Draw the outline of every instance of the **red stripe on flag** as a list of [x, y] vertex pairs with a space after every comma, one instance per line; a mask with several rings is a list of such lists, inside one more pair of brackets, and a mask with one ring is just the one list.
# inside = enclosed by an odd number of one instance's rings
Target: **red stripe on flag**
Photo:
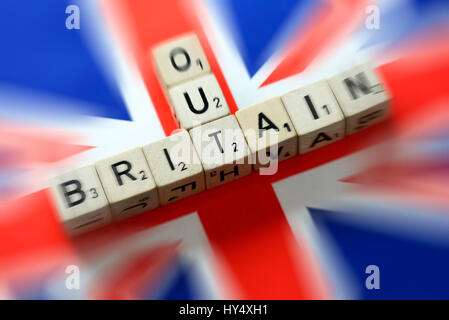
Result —
[[[310, 298], [309, 289], [302, 286], [298, 279], [290, 252], [293, 235], [270, 185], [257, 186], [254, 193], [245, 187], [237, 188], [243, 182], [237, 182], [230, 186], [206, 192], [201, 203], [196, 203], [196, 208], [213, 248], [220, 251], [225, 258], [229, 268], [238, 281], [245, 298]], [[128, 11], [130, 21], [134, 27], [132, 31], [137, 38], [135, 53], [143, 78], [149, 91], [165, 133], [170, 134], [176, 127], [150, 59], [150, 48], [172, 37], [191, 31], [197, 34], [205, 51], [212, 70], [219, 82], [233, 114], [236, 110], [236, 106], [203, 31], [198, 23], [187, 18], [191, 16], [184, 11], [179, 1], [147, 1], [123, 0], [122, 9]], [[253, 202], [263, 198], [263, 204]], [[261, 198], [254, 198], [254, 194], [261, 194]], [[263, 227], [267, 221], [271, 222], [267, 226]]]
[[[325, 297], [320, 285], [321, 279], [317, 279], [310, 260], [304, 248], [299, 247], [290, 228], [271, 184], [261, 182], [260, 176], [254, 173], [248, 177], [232, 182], [232, 187], [223, 186], [209, 191], [209, 196], [206, 202], [202, 204], [198, 213], [214, 250], [227, 262], [227, 266], [234, 276], [240, 288], [243, 299], [317, 299]], [[299, 258], [301, 266], [295, 265], [291, 250], [293, 248]]]
[[[222, 73], [209, 45], [204, 32], [200, 27], [199, 23], [190, 19], [182, 9], [181, 2], [176, 0], [154, 1], [122, 0], [121, 2], [113, 3], [107, 1], [103, 3], [107, 13], [107, 20], [112, 29], [117, 29], [116, 23], [126, 24], [126, 29], [132, 34], [123, 36], [137, 40], [132, 43], [134, 47], [133, 52], [144, 81], [149, 92], [162, 126], [166, 135], [170, 135], [172, 131], [178, 128], [172, 115], [169, 106], [157, 77], [156, 73], [153, 67], [151, 52], [152, 47], [161, 42], [182, 34], [194, 31], [199, 38], [206, 55], [212, 71], [217, 79], [232, 113], [234, 113], [237, 109], [236, 105]], [[112, 21], [112, 16], [120, 17], [128, 21]]]
[[43, 190], [18, 199], [0, 203], [0, 278], [7, 279], [6, 275], [14, 275], [33, 272], [45, 265], [53, 263], [55, 261], [48, 261], [50, 255], [52, 259], [70, 254], [71, 248], [69, 240], [62, 229], [60, 224], [56, 218], [56, 211], [52, 199], [48, 190]]
[[305, 31], [301, 30], [297, 30], [293, 40], [288, 42], [288, 46], [284, 49], [286, 55], [275, 69], [262, 84], [261, 87], [284, 79], [299, 73], [306, 69], [313, 60], [322, 55], [324, 50], [328, 50], [333, 46], [342, 42], [360, 23], [365, 15], [365, 9], [373, 0], [341, 0], [339, 1], [329, 1], [322, 4], [308, 19]]

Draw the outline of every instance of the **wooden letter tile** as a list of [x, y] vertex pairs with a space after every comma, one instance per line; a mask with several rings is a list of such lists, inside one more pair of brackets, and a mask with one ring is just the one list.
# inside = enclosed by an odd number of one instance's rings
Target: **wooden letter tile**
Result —
[[74, 170], [52, 179], [51, 186], [52, 193], [55, 200], [59, 215], [62, 223], [70, 235], [77, 235], [103, 226], [111, 222], [111, 213], [107, 198], [104, 192], [100, 181], [94, 166], [94, 164], [86, 167]]
[[329, 79], [329, 84], [346, 118], [346, 134], [351, 134], [381, 121], [387, 118], [389, 114], [389, 95], [380, 78], [376, 71], [368, 65], [364, 64], [339, 74]]
[[194, 146], [198, 153], [205, 171], [206, 185], [208, 189], [212, 188], [247, 175], [251, 172], [251, 165], [248, 161], [249, 149], [242, 132], [234, 115], [228, 116], [200, 126], [193, 128], [190, 132]]
[[144, 152], [158, 188], [159, 200], [162, 205], [184, 198], [202, 191], [205, 189], [204, 172], [200, 161], [187, 131], [181, 129], [181, 131], [168, 137], [147, 145], [143, 147]]
[[280, 98], [277, 97], [263, 102], [237, 111], [235, 115], [245, 135], [250, 149], [253, 154], [257, 156], [257, 162], [254, 169], [258, 169], [261, 166], [267, 166], [270, 160], [281, 161], [291, 157], [297, 154], [297, 136], [293, 125], [287, 112], [286, 111]]
[[185, 129], [190, 129], [195, 126], [209, 122], [230, 114], [230, 111], [217, 80], [213, 74], [209, 74], [174, 87], [169, 90], [169, 94], [170, 100], [180, 126]]
[[153, 59], [155, 67], [162, 85], [167, 88], [205, 74], [209, 73], [211, 70], [203, 50], [197, 37], [195, 34], [189, 34], [163, 43], [153, 50]]
[[293, 123], [299, 138], [299, 153], [302, 154], [327, 145], [344, 137], [345, 131], [345, 120], [342, 112], [326, 80], [318, 82], [301, 88], [288, 93], [281, 97], [286, 109]]
[[113, 220], [121, 220], [137, 214], [145, 212], [155, 208], [159, 205], [156, 185], [141, 148], [135, 148], [102, 160], [96, 163], [96, 168], [108, 199], [111, 206]]

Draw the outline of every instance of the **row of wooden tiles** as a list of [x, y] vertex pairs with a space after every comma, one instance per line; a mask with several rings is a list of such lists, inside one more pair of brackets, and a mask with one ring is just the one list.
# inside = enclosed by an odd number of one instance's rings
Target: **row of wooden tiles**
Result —
[[[365, 122], [370, 122], [369, 118], [387, 117], [382, 110], [389, 98], [380, 78], [369, 65], [362, 65], [337, 75], [326, 81], [322, 81], [294, 91], [282, 97], [282, 101], [296, 126], [301, 132], [313, 130], [327, 124], [340, 122], [335, 128], [334, 134], [342, 135], [337, 131], [343, 127], [342, 120], [346, 117], [346, 133], [350, 134], [364, 127]], [[195, 34], [188, 34], [163, 42], [152, 49], [153, 64], [178, 126], [188, 130], [194, 127], [220, 118], [229, 115], [230, 111], [218, 82], [211, 70], [209, 63], [198, 39]], [[265, 109], [280, 108], [281, 100], [276, 98], [269, 103], [264, 101]], [[246, 113], [250, 116], [251, 108], [245, 108], [239, 113]], [[302, 102], [307, 108], [297, 107], [298, 101]], [[310, 116], [304, 113], [310, 113], [315, 121], [309, 121]]]
[[[235, 115], [229, 115], [229, 110], [222, 115], [213, 114], [213, 120], [195, 119], [196, 113], [187, 108], [182, 109], [175, 103], [175, 112], [182, 114], [191, 114], [192, 125], [189, 132], [183, 130], [171, 136], [139, 148], [130, 150], [100, 161], [95, 164], [63, 174], [52, 181], [52, 189], [62, 221], [69, 233], [73, 235], [97, 228], [116, 220], [120, 220], [174, 201], [247, 175], [252, 171], [251, 161], [255, 161], [254, 168], [270, 165], [272, 161], [279, 161], [319, 148], [382, 120], [387, 117], [389, 96], [375, 71], [367, 65], [362, 65], [323, 81], [295, 90], [282, 96], [237, 111]], [[225, 100], [213, 74], [203, 76], [170, 88], [183, 92], [184, 100], [189, 96], [192, 103], [201, 103], [193, 98], [196, 93], [178, 87], [185, 86], [197, 91], [196, 95], [213, 103], [219, 91], [223, 104]], [[207, 84], [209, 80], [214, 82], [212, 88], [198, 83], [199, 79]], [[187, 48], [183, 52], [192, 52]], [[206, 112], [216, 111], [212, 108]]]

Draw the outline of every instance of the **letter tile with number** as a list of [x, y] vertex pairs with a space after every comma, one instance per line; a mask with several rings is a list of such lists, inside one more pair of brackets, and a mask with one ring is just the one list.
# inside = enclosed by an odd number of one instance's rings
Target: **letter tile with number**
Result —
[[111, 206], [113, 220], [121, 220], [137, 214], [145, 212], [158, 207], [159, 203], [156, 185], [146, 159], [141, 148], [135, 148], [102, 160], [96, 163], [96, 168], [108, 199]]
[[94, 165], [86, 166], [66, 173], [55, 178], [51, 182], [51, 189], [58, 211], [60, 219], [68, 233], [73, 236], [99, 228], [111, 222], [111, 213], [108, 201], [96, 171]]
[[153, 61], [160, 80], [163, 87], [168, 88], [174, 85], [187, 81], [196, 77], [210, 73], [210, 68], [204, 52], [196, 35], [194, 34], [188, 34], [165, 42], [161, 44], [153, 50]]
[[198, 153], [205, 171], [206, 183], [206, 187], [209, 189], [250, 174], [251, 170], [251, 165], [248, 159], [250, 152], [242, 131], [234, 115], [230, 115], [225, 117], [203, 125], [193, 128], [190, 132], [194, 146]]
[[179, 125], [183, 128], [188, 130], [195, 126], [209, 122], [230, 114], [229, 108], [219, 85], [214, 75], [210, 74], [173, 87], [169, 91], [169, 97]]
[[183, 130], [168, 137], [149, 144], [143, 147], [144, 153], [147, 159], [158, 188], [159, 200], [162, 205], [184, 198], [202, 191], [205, 189], [204, 172], [201, 163], [187, 131]]
[[285, 109], [281, 99], [277, 97], [258, 104], [254, 105], [238, 110], [235, 115], [245, 135], [250, 149], [253, 154], [257, 156], [257, 162], [254, 167], [257, 169], [261, 166], [267, 166], [270, 159], [281, 161], [289, 158], [297, 154], [298, 146], [296, 133], [289, 116]]
[[282, 100], [289, 115], [293, 123], [299, 138], [299, 153], [302, 154], [324, 146], [343, 138], [345, 133], [345, 120], [342, 112], [327, 82], [328, 81], [320, 81], [315, 83], [290, 92], [282, 96]]
[[364, 64], [351, 69], [336, 75], [328, 80], [331, 88], [346, 118], [346, 134], [352, 134], [362, 129], [375, 124], [387, 118], [389, 114], [389, 106], [390, 96], [379, 75], [376, 71], [367, 64]]

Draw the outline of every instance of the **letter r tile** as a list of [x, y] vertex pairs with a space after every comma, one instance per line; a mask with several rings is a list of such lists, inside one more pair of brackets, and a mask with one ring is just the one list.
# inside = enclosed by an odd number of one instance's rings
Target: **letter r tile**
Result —
[[155, 182], [145, 157], [141, 148], [135, 148], [96, 162], [96, 168], [98, 173], [111, 207], [113, 220], [119, 220], [130, 217], [134, 215], [148, 211], [159, 206], [158, 195]]

